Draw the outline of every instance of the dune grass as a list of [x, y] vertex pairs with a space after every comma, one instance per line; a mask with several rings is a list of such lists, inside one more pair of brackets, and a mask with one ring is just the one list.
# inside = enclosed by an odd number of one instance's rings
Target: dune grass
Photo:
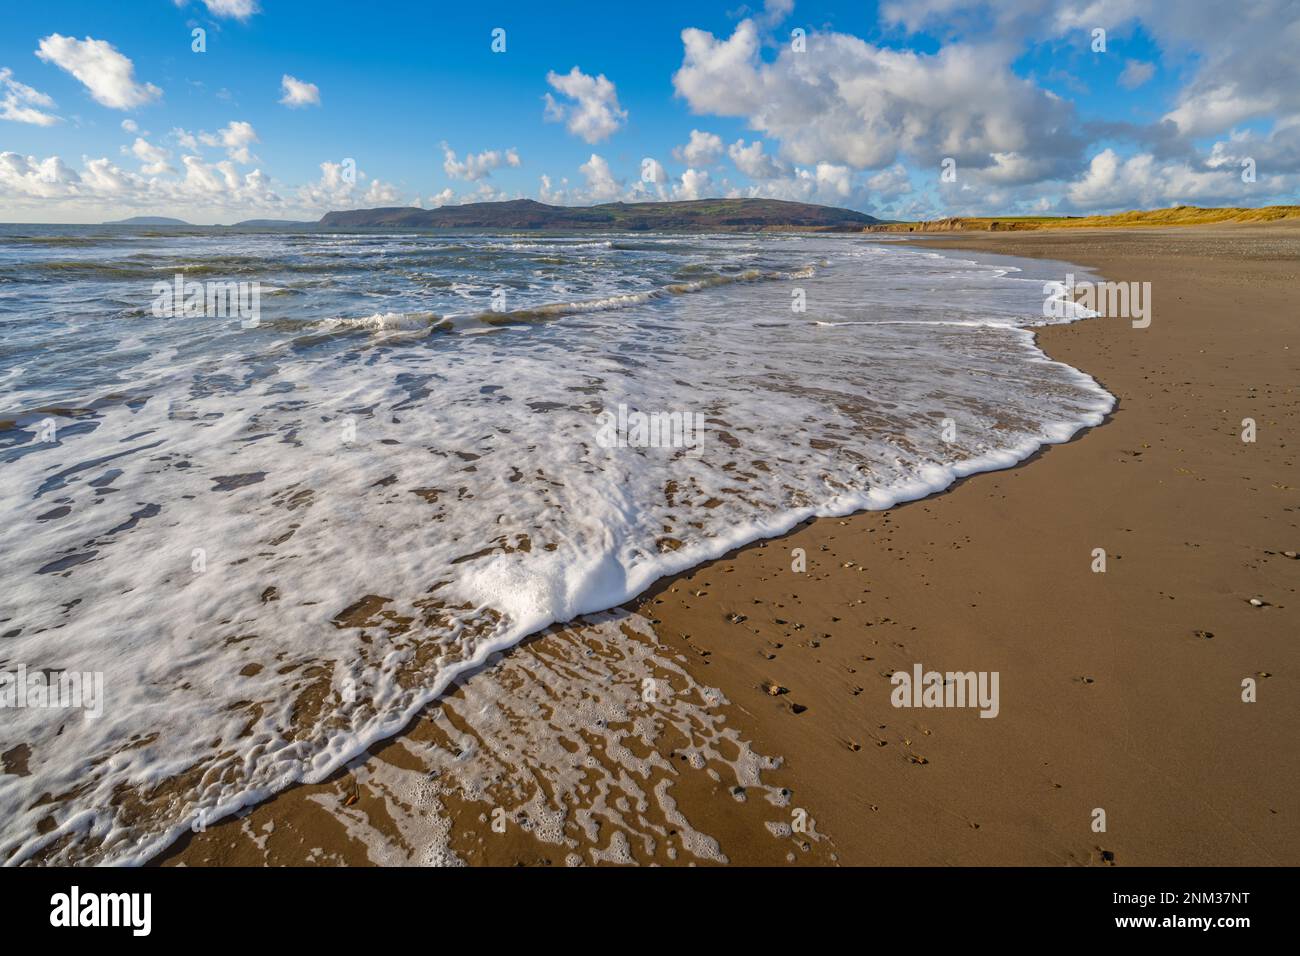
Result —
[[925, 222], [899, 223], [870, 227], [868, 231], [1013, 231], [1042, 229], [1186, 226], [1233, 222], [1258, 223], [1300, 218], [1300, 206], [1289, 205], [1253, 208], [1241, 207], [1209, 207], [1181, 206], [1152, 210], [1135, 210], [1116, 214], [1072, 217], [1066, 216], [1042, 216], [956, 217]]

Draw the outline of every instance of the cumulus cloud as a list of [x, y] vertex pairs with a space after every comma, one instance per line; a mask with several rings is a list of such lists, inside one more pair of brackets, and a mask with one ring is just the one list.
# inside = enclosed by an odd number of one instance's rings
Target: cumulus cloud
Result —
[[[1252, 130], [1234, 131], [1227, 139], [1215, 142], [1205, 162], [1208, 168], [1235, 167], [1239, 169], [1247, 162], [1257, 166], [1259, 172], [1267, 175], [1278, 174], [1290, 175], [1300, 173], [1300, 119], [1290, 119], [1277, 125], [1265, 135]], [[1294, 197], [1286, 201], [1295, 202]]]
[[744, 139], [739, 139], [728, 147], [728, 154], [733, 163], [740, 172], [753, 179], [763, 180], [776, 178], [785, 174], [784, 166], [765, 153], [764, 143], [760, 140], [755, 140], [746, 147]]
[[593, 153], [588, 161], [580, 166], [580, 170], [586, 181], [588, 199], [593, 202], [612, 201], [618, 198], [622, 189], [622, 183], [614, 177], [607, 161], [602, 157]]
[[493, 171], [503, 166], [518, 167], [522, 164], [517, 150], [513, 147], [503, 152], [495, 150], [484, 151], [477, 154], [466, 153], [463, 161], [458, 159], [456, 153], [445, 142], [441, 144], [444, 153], [443, 171], [451, 178], [472, 181], [478, 181], [490, 177]]
[[203, 0], [204, 4], [213, 15], [229, 17], [243, 20], [260, 11], [256, 0]]
[[709, 166], [716, 162], [723, 152], [723, 143], [720, 137], [715, 134], [692, 129], [687, 144], [676, 147], [673, 151], [673, 156], [679, 161], [691, 166]]
[[354, 164], [325, 161], [319, 164], [321, 175], [318, 181], [301, 186], [298, 191], [299, 197], [304, 206], [327, 208], [339, 208], [351, 202], [355, 193], [358, 179], [364, 177], [364, 173], [359, 173]]
[[279, 102], [291, 108], [298, 108], [313, 105], [321, 105], [319, 88], [314, 84], [302, 81], [288, 74], [283, 74], [281, 84], [282, 96]]
[[53, 156], [40, 160], [33, 156], [26, 156], [10, 151], [0, 153], [0, 194], [12, 201], [27, 199], [48, 199], [69, 195], [80, 182], [80, 176], [59, 157]]
[[200, 133], [198, 138], [204, 145], [225, 147], [229, 158], [240, 164], [249, 164], [253, 161], [250, 146], [260, 141], [252, 125], [245, 121], [232, 121], [228, 126], [215, 133]]
[[549, 92], [544, 95], [546, 120], [565, 123], [569, 132], [593, 144], [608, 138], [626, 123], [628, 114], [620, 107], [615, 85], [602, 74], [595, 77], [582, 73], [575, 65], [568, 74], [558, 74], [553, 71], [547, 73], [547, 82], [558, 92], [572, 101], [566, 102], [557, 101]]
[[135, 80], [133, 62], [118, 51], [108, 42], [87, 37], [83, 41], [55, 33], [40, 40], [36, 55], [43, 61], [54, 64], [72, 75], [84, 85], [96, 101], [109, 108], [125, 110], [144, 105], [157, 99], [162, 95], [162, 90], [150, 83], [140, 83]]
[[727, 194], [732, 197], [767, 198], [841, 206], [866, 204], [868, 199], [855, 179], [854, 171], [846, 166], [823, 162], [810, 167], [797, 167], [775, 178], [769, 178], [742, 188], [734, 188]]
[[374, 178], [370, 183], [363, 197], [363, 202], [370, 206], [382, 206], [391, 205], [399, 201], [399, 192], [395, 186]]
[[14, 79], [11, 68], [0, 68], [0, 119], [40, 126], [51, 126], [61, 121], [60, 117], [43, 111], [37, 107], [53, 108], [56, 104], [51, 97]]
[[547, 174], [542, 174], [539, 178], [539, 201], [554, 205], [560, 205], [565, 203], [567, 180], [563, 180], [559, 186], [555, 185], [551, 177]]
[[896, 164], [867, 179], [866, 188], [874, 195], [889, 199], [911, 192], [912, 186], [906, 168], [901, 164]]
[[[246, 20], [260, 11], [257, 0], [202, 0], [204, 5], [212, 16]], [[176, 6], [184, 6], [189, 0], [175, 0]]]
[[180, 127], [176, 127], [171, 130], [170, 135], [181, 147], [192, 152], [197, 152], [199, 148], [199, 143], [197, 137], [192, 133]]
[[1281, 183], [1251, 183], [1244, 181], [1235, 162], [1224, 162], [1220, 168], [1198, 168], [1186, 163], [1162, 163], [1150, 154], [1138, 154], [1124, 158], [1111, 149], [1105, 149], [1093, 157], [1086, 172], [1068, 187], [1065, 197], [1072, 206], [1085, 210], [1102, 210], [1170, 206], [1186, 204], [1212, 205], [1251, 204], [1258, 200], [1261, 192], [1286, 187]]
[[1300, 7], [1289, 0], [1243, 0], [1233, 5], [1231, 15], [1224, 15], [1223, 6], [1206, 0], [1186, 0], [1177, 4], [1163, 4], [1153, 0], [1137, 0], [1130, 14], [1139, 20], [1162, 48], [1188, 50], [1195, 54], [1195, 70], [1190, 82], [1179, 91], [1175, 108], [1166, 114], [1186, 136], [1215, 135], [1251, 119], [1270, 116], [1285, 122], [1300, 117], [1300, 33]]
[[[938, 186], [938, 198], [961, 208], [1041, 210], [1047, 205], [1087, 208], [1087, 203], [1140, 205], [1222, 201], [1249, 202], [1287, 201], [1288, 177], [1300, 169], [1300, 7], [1287, 0], [1242, 0], [1229, 18], [1214, 0], [958, 0], [896, 0], [882, 4], [880, 17], [887, 30], [926, 31], [940, 41], [932, 53], [878, 45], [832, 31], [810, 33], [805, 56], [763, 36], [774, 21], [761, 16], [739, 22], [729, 37], [684, 29], [682, 63], [673, 80], [677, 93], [696, 114], [739, 117], [768, 140], [738, 141], [726, 150], [737, 169], [755, 183], [735, 192], [800, 198], [851, 195], [856, 203], [876, 194], [903, 195], [912, 189], [908, 170], [935, 171], [946, 157], [956, 160], [960, 182]], [[1085, 46], [1095, 26], [1107, 27], [1116, 52], [1135, 28], [1153, 39], [1172, 76], [1190, 77], [1157, 121], [1144, 123], [1096, 118], [1081, 120], [1071, 103], [1014, 71], [1012, 64], [1036, 44]], [[1157, 76], [1156, 62], [1129, 58], [1118, 79], [1124, 89], [1143, 88]], [[844, 186], [844, 178], [817, 172], [825, 165], [872, 172], [863, 184]], [[1242, 183], [1239, 164], [1250, 158], [1259, 166], [1258, 184]], [[1202, 143], [1209, 136], [1221, 137], [1207, 156]], [[1131, 144], [1133, 151], [1099, 149], [1118, 142]]]
[[133, 133], [138, 132], [139, 127], [135, 121], [128, 118], [123, 120], [120, 125], [122, 130], [129, 133]]
[[775, 26], [791, 14], [794, 8], [794, 0], [765, 0], [763, 12], [758, 15], [757, 19], [761, 25], [769, 27]]
[[168, 163], [171, 154], [166, 150], [151, 144], [142, 137], [138, 137], [132, 146], [130, 151], [141, 163], [141, 172], [147, 175], [159, 175], [171, 171], [172, 167]]
[[321, 175], [317, 181], [303, 185], [297, 191], [299, 206], [316, 212], [364, 207], [390, 206], [400, 204], [400, 193], [394, 185], [369, 177], [365, 171], [357, 168], [354, 162], [346, 161], [339, 163], [326, 161], [319, 164]]
[[673, 195], [676, 200], [696, 200], [711, 195], [712, 184], [707, 170], [698, 170], [691, 168], [684, 172], [679, 183], [674, 187]]
[[755, 22], [746, 19], [724, 40], [698, 29], [683, 30], [684, 59], [672, 82], [694, 112], [745, 118], [751, 127], [779, 141], [781, 156], [797, 164], [836, 163], [859, 169], [882, 168], [904, 157], [929, 166], [950, 155], [969, 169], [1001, 167], [1001, 174], [1038, 178], [1073, 167], [1085, 142], [1076, 134], [1073, 107], [1014, 74], [1009, 65], [1010, 52], [991, 46], [949, 44], [933, 54], [877, 47], [848, 34], [823, 33], [815, 35], [817, 56], [797, 54], [785, 46], [771, 63], [761, 58], [761, 39]]
[[[166, 164], [170, 154], [138, 137], [129, 152], [143, 164], [139, 173], [120, 168], [107, 158], [84, 158], [78, 170], [56, 155], [42, 159], [13, 152], [0, 153], [0, 203], [15, 209], [59, 210], [82, 221], [95, 210], [175, 211], [197, 222], [205, 215], [228, 222], [235, 217], [315, 218], [327, 210], [401, 204], [398, 187], [373, 178], [350, 163], [322, 163], [320, 179], [287, 192], [275, 186], [269, 176], [257, 169], [242, 174], [231, 159], [209, 162], [194, 154], [180, 157], [179, 170]], [[449, 189], [443, 198], [450, 201]]]
[[1185, 137], [1216, 135], [1250, 119], [1271, 116], [1286, 122], [1300, 114], [1300, 59], [1294, 53], [1300, 46], [1300, 7], [1291, 0], [1238, 0], [1226, 16], [1221, 0], [1087, 0], [895, 0], [882, 7], [882, 19], [914, 31], [926, 28], [985, 30], [1011, 43], [1031, 38], [1053, 39], [1101, 25], [1113, 32], [1138, 23], [1162, 50], [1192, 54], [1191, 79], [1178, 91], [1174, 107], [1165, 115]]
[[249, 210], [275, 210], [283, 208], [284, 201], [271, 186], [269, 178], [257, 169], [241, 176], [228, 160], [209, 165], [196, 156], [183, 157], [184, 175], [176, 179], [125, 171], [106, 158], [84, 159], [81, 170], [75, 170], [56, 155], [42, 159], [13, 152], [0, 153], [0, 197], [19, 206], [63, 201], [79, 208], [181, 208], [194, 207]]

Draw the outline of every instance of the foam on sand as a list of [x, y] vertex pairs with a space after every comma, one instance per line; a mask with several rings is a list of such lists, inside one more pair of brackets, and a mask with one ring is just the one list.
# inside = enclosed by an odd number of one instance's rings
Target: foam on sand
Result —
[[[759, 538], [781, 535], [806, 518], [885, 508], [938, 491], [965, 475], [1010, 465], [1103, 419], [1114, 401], [1092, 379], [1038, 351], [1030, 330], [1042, 313], [1041, 279], [1000, 268], [841, 238], [698, 238], [618, 249], [619, 241], [508, 244], [501, 240], [364, 237], [386, 241], [387, 266], [272, 300], [262, 327], [245, 333], [229, 326], [62, 316], [43, 320], [45, 378], [34, 378], [35, 350], [11, 343], [23, 367], [1, 462], [0, 566], [8, 586], [3, 664], [104, 672], [105, 714], [94, 722], [33, 709], [6, 714], [5, 743], [28, 748], [28, 776], [0, 775], [0, 857], [9, 861], [141, 863], [199, 818], [210, 822], [299, 781], [320, 781], [373, 743], [396, 733], [456, 678], [539, 628], [623, 603], [657, 580]], [[597, 416], [621, 404], [647, 412], [702, 414], [708, 426], [700, 448], [603, 446]], [[551, 321], [499, 328], [490, 335], [425, 335], [466, 300], [477, 304], [503, 284], [522, 310], [562, 306]], [[277, 265], [363, 240], [314, 236], [285, 248], [230, 251], [260, 260], [271, 282]], [[376, 295], [388, 300], [350, 336], [310, 327]], [[655, 293], [700, 271], [739, 278], [672, 295]], [[59, 424], [57, 442], [35, 441], [46, 417]], [[87, 340], [111, 359], [84, 368]], [[805, 292], [808, 313], [791, 312], [793, 289]]]

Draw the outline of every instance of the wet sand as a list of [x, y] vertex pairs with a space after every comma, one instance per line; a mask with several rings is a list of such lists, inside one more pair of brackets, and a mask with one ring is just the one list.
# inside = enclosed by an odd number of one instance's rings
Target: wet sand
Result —
[[[1050, 356], [1088, 372], [1119, 399], [1108, 422], [1007, 471], [976, 475], [942, 494], [883, 512], [816, 521], [659, 584], [610, 622], [546, 631], [466, 681], [404, 733], [323, 785], [297, 787], [233, 819], [186, 837], [158, 862], [184, 864], [449, 862], [554, 865], [601, 862], [800, 864], [1300, 865], [1300, 748], [1300, 625], [1296, 612], [1300, 541], [1300, 484], [1296, 470], [1300, 359], [1300, 227], [1281, 225], [954, 235], [923, 244], [1076, 262], [1111, 280], [1153, 283], [1153, 321], [1146, 330], [1114, 317], [1043, 329], [1038, 342]], [[929, 671], [998, 671], [1001, 711], [991, 720], [970, 709], [894, 709], [889, 675], [919, 663]], [[1256, 420], [1257, 441], [1242, 442], [1242, 419]], [[807, 571], [792, 571], [794, 548], [806, 553]], [[1093, 572], [1095, 548], [1106, 550], [1106, 572]], [[1247, 678], [1257, 686], [1255, 703], [1241, 700]]]

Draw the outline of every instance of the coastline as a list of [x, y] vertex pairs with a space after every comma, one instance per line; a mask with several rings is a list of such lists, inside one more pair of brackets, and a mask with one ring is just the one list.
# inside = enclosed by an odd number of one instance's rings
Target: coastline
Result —
[[[653, 621], [659, 646], [696, 682], [722, 690], [727, 721], [760, 751], [785, 760], [767, 776], [815, 819], [821, 840], [801, 840], [764, 831], [764, 823], [706, 771], [681, 774], [673, 789], [682, 813], [699, 830], [716, 834], [730, 862], [953, 863], [1295, 863], [1300, 831], [1286, 798], [1300, 778], [1284, 732], [1297, 718], [1294, 586], [1299, 565], [1276, 552], [1297, 547], [1296, 507], [1285, 510], [1287, 469], [1293, 467], [1296, 394], [1284, 309], [1299, 233], [1295, 228], [1214, 228], [1146, 233], [945, 236], [918, 244], [1070, 261], [1110, 279], [1152, 281], [1157, 295], [1152, 329], [1101, 320], [1037, 329], [1044, 352], [1094, 377], [1121, 401], [1107, 427], [1084, 433], [1066, 450], [1046, 446], [1023, 466], [984, 474], [912, 503], [841, 519], [818, 519], [660, 583], [625, 607]], [[410, 764], [408, 741], [430, 731], [425, 718], [328, 783], [292, 790], [176, 845], [160, 859], [169, 862], [292, 862], [366, 861], [365, 849], [338, 820], [341, 809], [374, 803], [375, 818], [392, 814], [357, 782], [369, 763]], [[973, 711], [894, 710], [887, 675], [918, 662], [934, 668], [999, 671], [1004, 699], [998, 719], [981, 721]], [[447, 843], [456, 856], [474, 863], [559, 863], [570, 851], [511, 830], [492, 840], [478, 800], [465, 800]], [[506, 655], [582, 640], [580, 629], [552, 628]], [[1247, 334], [1235, 336], [1218, 321], [1231, 304], [1246, 312]], [[1233, 423], [1254, 411], [1261, 439], [1243, 446]], [[1240, 679], [1261, 673], [1258, 704], [1240, 703]], [[1093, 547], [1106, 547], [1111, 565], [1105, 575], [1088, 568]], [[790, 548], [808, 554], [808, 572], [790, 572]], [[1235, 240], [1242, 255], [1226, 267], [1220, 246]], [[1108, 832], [1092, 832], [1091, 813], [1107, 810]], [[1233, 369], [1252, 368], [1251, 383], [1223, 381]], [[1231, 345], [1240, 364], [1215, 364]], [[1270, 607], [1251, 607], [1254, 593], [1267, 597]]]

